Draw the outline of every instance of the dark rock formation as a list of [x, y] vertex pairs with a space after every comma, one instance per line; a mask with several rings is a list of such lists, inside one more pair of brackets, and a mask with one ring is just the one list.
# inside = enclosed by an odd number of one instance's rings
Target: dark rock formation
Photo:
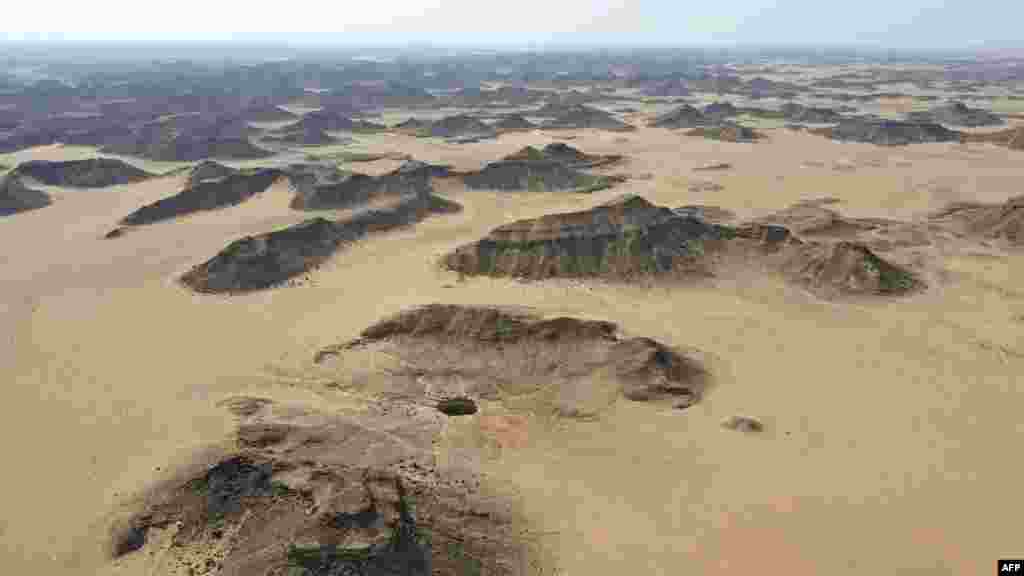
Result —
[[276, 135], [285, 135], [299, 133], [335, 132], [339, 131], [352, 132], [374, 132], [382, 130], [384, 126], [361, 119], [354, 118], [341, 112], [325, 109], [307, 113], [302, 118], [275, 131]]
[[582, 129], [587, 128], [620, 132], [636, 130], [634, 126], [624, 123], [613, 115], [597, 108], [579, 104], [580, 105], [564, 106], [554, 118], [542, 125], [543, 129]]
[[687, 96], [691, 93], [686, 81], [680, 78], [676, 78], [657, 82], [646, 85], [641, 89], [641, 93], [646, 96], [655, 97], [683, 97]]
[[189, 172], [189, 183], [193, 185], [205, 180], [215, 180], [237, 173], [236, 169], [222, 164], [212, 160], [206, 160], [195, 165]]
[[502, 131], [515, 131], [530, 130], [536, 128], [537, 126], [519, 114], [508, 114], [501, 117], [497, 122], [493, 124], [493, 128]]
[[792, 122], [808, 124], [826, 124], [838, 122], [842, 119], [842, 115], [830, 108], [810, 107], [805, 106], [795, 103], [786, 103], [779, 109], [785, 119]]
[[197, 292], [214, 293], [245, 292], [273, 287], [317, 268], [343, 246], [356, 241], [368, 234], [413, 224], [433, 214], [449, 213], [461, 210], [461, 206], [428, 193], [400, 198], [397, 204], [390, 208], [362, 212], [347, 220], [334, 222], [321, 218], [314, 218], [288, 228], [235, 241], [209, 260], [193, 268], [181, 278], [183, 283]]
[[725, 122], [720, 124], [712, 126], [706, 126], [695, 128], [686, 132], [686, 136], [700, 136], [708, 139], [732, 142], [754, 142], [762, 138], [762, 134], [751, 128], [737, 124]]
[[700, 127], [710, 124], [711, 120], [704, 116], [703, 112], [692, 106], [685, 104], [677, 108], [657, 116], [649, 123], [649, 126], [675, 129]]
[[812, 132], [840, 141], [863, 142], [886, 146], [905, 145], [917, 143], [958, 142], [962, 140], [962, 134], [934, 123], [907, 122], [869, 118], [846, 118], [834, 127], [818, 129]]
[[107, 158], [92, 158], [83, 160], [59, 161], [45, 161], [41, 160], [25, 162], [17, 166], [13, 172], [22, 177], [27, 177], [47, 185], [56, 186], [84, 188], [94, 188], [138, 182], [153, 177], [150, 173], [117, 159]]
[[0, 176], [0, 216], [5, 216], [44, 207], [50, 204], [51, 200], [48, 194], [42, 191], [33, 189], [25, 185], [17, 174], [12, 173]]
[[737, 115], [741, 112], [735, 105], [727, 101], [721, 101], [712, 103], [704, 107], [701, 111], [704, 117], [708, 119], [709, 123], [714, 124], [718, 124], [728, 119]]
[[574, 147], [562, 142], [555, 142], [547, 145], [540, 149], [528, 146], [502, 159], [508, 161], [541, 161], [556, 162], [574, 169], [585, 169], [608, 165], [621, 161], [623, 156], [617, 155], [599, 155], [587, 154]]
[[497, 228], [482, 240], [456, 249], [442, 259], [443, 267], [469, 275], [511, 276], [538, 279], [553, 277], [599, 277], [626, 279], [642, 276], [705, 275], [735, 265], [748, 267], [750, 258], [762, 260], [765, 265], [782, 272], [793, 281], [827, 296], [850, 293], [871, 294], [898, 294], [912, 291], [924, 285], [912, 273], [881, 259], [865, 246], [855, 242], [806, 242], [796, 237], [785, 227], [755, 222], [733, 227], [710, 223], [694, 210], [673, 210], [653, 205], [640, 197], [628, 196], [586, 211], [550, 215], [519, 221]]
[[510, 191], [566, 191], [591, 192], [612, 186], [621, 179], [610, 176], [588, 174], [574, 169], [559, 161], [547, 160], [501, 160], [488, 163], [482, 170], [463, 175], [463, 180], [468, 188]]
[[144, 124], [135, 130], [130, 138], [120, 139], [115, 143], [109, 143], [101, 149], [105, 152], [136, 156], [163, 161], [191, 161], [213, 158], [251, 159], [267, 157], [273, 153], [254, 146], [248, 136], [254, 132], [245, 121], [233, 116], [206, 116], [199, 114], [185, 114]]
[[195, 181], [179, 193], [139, 208], [121, 220], [123, 225], [144, 225], [178, 217], [195, 212], [213, 210], [239, 204], [264, 191], [283, 174], [279, 169], [259, 169], [233, 172], [218, 178]]
[[469, 136], [469, 137], [493, 134], [494, 128], [480, 120], [471, 116], [462, 114], [442, 118], [430, 123], [424, 130], [425, 135], [433, 137], [446, 138], [462, 137]]
[[944, 124], [954, 126], [973, 127], [992, 126], [1005, 124], [1004, 120], [997, 115], [987, 110], [970, 108], [960, 101], [952, 101], [947, 104], [932, 109], [926, 112], [912, 112], [907, 114], [907, 120], [915, 122], [927, 122]]
[[297, 119], [298, 115], [273, 104], [268, 102], [254, 102], [240, 111], [238, 115], [247, 122], [269, 123], [291, 121]]
[[407, 163], [398, 169], [390, 173], [378, 176], [373, 176], [357, 173], [346, 173], [322, 167], [312, 169], [306, 168], [297, 168], [289, 171], [289, 177], [293, 187], [297, 193], [291, 204], [292, 209], [310, 210], [350, 208], [384, 197], [419, 196], [431, 193], [431, 178], [435, 175], [446, 174], [446, 167], [437, 167], [422, 163]]
[[[373, 404], [362, 414], [319, 413], [300, 406], [276, 405], [263, 399], [240, 414], [235, 447], [205, 469], [181, 472], [182, 480], [167, 481], [150, 488], [132, 516], [115, 525], [109, 550], [116, 556], [142, 552], [151, 529], [175, 527], [170, 547], [156, 560], [160, 574], [172, 571], [178, 565], [205, 566], [224, 576], [266, 574], [304, 576], [430, 576], [434, 574], [488, 574], [494, 576], [527, 576], [522, 567], [539, 563], [541, 556], [535, 545], [522, 536], [526, 526], [511, 497], [486, 494], [480, 487], [484, 475], [473, 467], [455, 470], [440, 465], [430, 443], [440, 436], [441, 420], [433, 410], [409, 405], [395, 411]], [[219, 545], [228, 534], [232, 542], [228, 548]]]

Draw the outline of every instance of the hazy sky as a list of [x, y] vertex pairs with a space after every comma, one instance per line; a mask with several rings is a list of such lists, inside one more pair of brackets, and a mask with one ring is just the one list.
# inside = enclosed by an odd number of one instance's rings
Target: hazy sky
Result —
[[[128, 40], [218, 40], [285, 41], [297, 43], [400, 44], [419, 41], [440, 44], [736, 44], [878, 44], [896, 48], [1024, 47], [1020, 26], [1024, 19], [1024, 0], [860, 0], [841, 2], [822, 0], [634, 0], [627, 2], [608, 0], [423, 0], [303, 0], [296, 2], [253, 0], [174, 0], [166, 2], [131, 0], [51, 0], [41, 4], [26, 1], [10, 2], [3, 11], [4, 25], [8, 39]], [[50, 32], [23, 30], [35, 23], [45, 23]]]

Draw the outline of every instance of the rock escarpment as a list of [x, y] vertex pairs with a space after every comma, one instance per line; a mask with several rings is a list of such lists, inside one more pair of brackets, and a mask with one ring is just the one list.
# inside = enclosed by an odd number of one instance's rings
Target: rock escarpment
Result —
[[895, 146], [919, 143], [958, 142], [964, 138], [960, 132], [947, 129], [938, 123], [908, 122], [868, 118], [849, 118], [843, 120], [833, 127], [814, 130], [814, 132], [839, 141], [863, 142], [886, 146]]
[[925, 112], [912, 112], [907, 114], [907, 119], [912, 121], [938, 123], [954, 126], [973, 127], [994, 126], [1006, 124], [1002, 118], [988, 110], [972, 108], [959, 101], [953, 101]]

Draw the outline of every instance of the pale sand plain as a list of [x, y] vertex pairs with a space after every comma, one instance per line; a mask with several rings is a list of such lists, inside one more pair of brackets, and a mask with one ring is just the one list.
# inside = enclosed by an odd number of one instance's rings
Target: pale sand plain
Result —
[[[621, 400], [597, 422], [543, 423], [527, 416], [502, 423], [503, 447], [484, 462], [487, 473], [516, 488], [528, 517], [557, 558], [557, 573], [575, 576], [637, 574], [985, 574], [996, 558], [1020, 554], [1021, 403], [1024, 397], [1024, 256], [985, 246], [922, 250], [936, 273], [927, 292], [907, 298], [828, 302], [763, 274], [674, 287], [567, 281], [531, 283], [485, 278], [459, 279], [435, 266], [438, 256], [510, 220], [588, 207], [629, 192], [663, 205], [713, 204], [746, 218], [770, 213], [802, 199], [839, 197], [834, 207], [848, 215], [912, 219], [955, 199], [998, 202], [1021, 192], [1021, 154], [990, 146], [938, 144], [885, 149], [774, 129], [760, 145], [718, 143], [657, 129], [643, 129], [626, 135], [578, 130], [570, 143], [590, 153], [625, 153], [630, 161], [609, 170], [643, 177], [592, 195], [471, 192], [446, 183], [438, 192], [465, 205], [463, 213], [430, 218], [414, 227], [369, 237], [340, 253], [302, 285], [233, 297], [195, 295], [176, 284], [176, 277], [236, 238], [301, 221], [309, 215], [290, 211], [285, 183], [240, 206], [143, 227], [115, 240], [100, 239], [125, 213], [180, 189], [181, 176], [98, 190], [53, 190], [52, 206], [0, 220], [2, 314], [0, 432], [6, 443], [0, 495], [0, 565], [10, 574], [149, 574], [145, 557], [112, 563], [104, 556], [105, 523], [125, 499], [230, 434], [233, 422], [217, 401], [240, 392], [328, 407], [345, 399], [308, 371], [317, 349], [353, 338], [366, 326], [405, 307], [433, 302], [530, 306], [542, 312], [613, 320], [627, 332], [704, 352], [715, 384], [701, 404], [681, 412]], [[529, 132], [464, 146], [394, 135], [373, 137], [379, 148], [469, 170], [527, 144], [544, 145], [553, 134]], [[721, 429], [719, 421], [736, 413], [758, 417], [767, 429], [759, 436]], [[66, 156], [58, 145], [0, 158], [0, 163]], [[484, 414], [476, 422], [450, 424], [455, 436], [475, 426], [494, 436]], [[690, 192], [687, 184], [708, 178], [725, 186], [717, 192]], [[694, 173], [693, 167], [713, 161], [730, 162], [732, 170]]]

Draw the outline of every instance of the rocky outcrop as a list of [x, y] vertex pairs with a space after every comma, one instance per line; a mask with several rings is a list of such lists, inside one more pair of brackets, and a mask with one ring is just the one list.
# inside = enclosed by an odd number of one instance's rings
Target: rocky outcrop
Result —
[[932, 109], [926, 112], [913, 112], [906, 114], [909, 121], [937, 123], [954, 126], [973, 127], [993, 126], [1005, 124], [1004, 120], [997, 115], [987, 110], [971, 108], [959, 101], [952, 101], [947, 104]]
[[690, 130], [685, 133], [688, 136], [697, 136], [709, 139], [730, 142], [754, 142], [764, 137], [761, 133], [751, 128], [737, 124], [731, 123], [722, 123], [717, 125], [700, 127]]
[[270, 157], [271, 153], [250, 143], [249, 136], [256, 132], [243, 120], [235, 116], [205, 116], [201, 114], [185, 114], [148, 123], [134, 130], [132, 136], [104, 146], [102, 152], [135, 156], [162, 161], [193, 161], [211, 158], [252, 159]]
[[710, 124], [718, 124], [741, 113], [739, 108], [727, 101], [721, 101], [712, 103], [704, 107], [701, 111], [702, 115], [708, 120]]
[[267, 135], [263, 138], [266, 142], [279, 143], [303, 146], [314, 146], [334, 143], [339, 141], [339, 139], [330, 135], [324, 130], [308, 125], [302, 125], [298, 127], [293, 126], [287, 129], [275, 132]]
[[395, 171], [379, 176], [339, 171], [331, 167], [297, 167], [289, 170], [289, 177], [296, 194], [291, 204], [292, 209], [299, 210], [343, 209], [365, 204], [373, 200], [386, 197], [419, 196], [431, 194], [431, 177], [446, 173], [446, 167], [437, 167], [422, 163], [407, 163]]
[[342, 356], [342, 363], [358, 356], [384, 353], [400, 360], [401, 370], [388, 370], [392, 381], [376, 392], [394, 400], [425, 404], [440, 400], [463, 398], [475, 401], [503, 402], [507, 397], [533, 395], [537, 402], [532, 405], [515, 404], [521, 409], [549, 412], [568, 418], [596, 417], [621, 397], [632, 401], [694, 404], [702, 398], [710, 382], [710, 373], [694, 355], [644, 337], [624, 338], [619, 335], [617, 326], [611, 322], [563, 317], [543, 317], [526, 310], [495, 307], [431, 304], [402, 312], [366, 328], [356, 340], [324, 350], [317, 357], [318, 363], [330, 362], [334, 356]]
[[633, 277], [684, 269], [691, 270], [700, 263], [705, 243], [722, 241], [725, 230], [700, 219], [676, 214], [670, 209], [656, 206], [637, 196], [626, 196], [586, 211], [550, 215], [514, 222], [500, 227], [478, 242], [461, 247], [444, 258], [444, 265], [449, 269], [473, 275], [477, 274], [534, 278], [589, 276]]
[[58, 161], [48, 161], [40, 160], [25, 162], [19, 165], [13, 170], [14, 174], [34, 180], [46, 185], [81, 188], [96, 188], [137, 182], [150, 178], [154, 175], [121, 160], [109, 158], [91, 158], [82, 160]]
[[791, 122], [805, 124], [827, 124], [839, 122], [842, 118], [841, 114], [829, 108], [813, 107], [804, 106], [800, 104], [790, 102], [782, 105], [780, 109], [783, 118]]
[[680, 78], [676, 78], [648, 84], [641, 88], [641, 93], [646, 96], [655, 97], [682, 97], [689, 96], [691, 92], [685, 80]]
[[924, 286], [913, 273], [881, 259], [862, 243], [846, 241], [804, 241], [782, 226], [758, 222], [729, 226], [708, 222], [699, 211], [684, 209], [674, 210], [656, 206], [637, 196], [627, 196], [586, 211], [556, 214], [514, 222], [497, 228], [480, 241], [457, 248], [441, 260], [445, 268], [469, 275], [512, 276], [539, 280], [554, 277], [600, 277], [623, 280], [641, 277], [661, 277], [727, 274], [731, 266], [748, 267], [752, 261], [776, 271], [822, 295], [857, 294], [895, 294], [909, 292]]
[[193, 185], [205, 180], [215, 180], [220, 179], [238, 172], [238, 170], [215, 161], [211, 160], [205, 160], [195, 165], [189, 172], [189, 184]]
[[370, 234], [410, 225], [434, 214], [458, 212], [462, 206], [428, 193], [418, 195], [402, 197], [393, 207], [362, 212], [349, 219], [334, 222], [321, 218], [314, 218], [284, 229], [255, 236], [250, 236], [233, 242], [211, 259], [193, 268], [181, 278], [182, 283], [200, 293], [235, 293], [252, 291], [273, 287], [318, 268], [342, 247]]
[[133, 212], [121, 220], [122, 225], [144, 225], [175, 218], [196, 212], [213, 210], [237, 205], [266, 190], [284, 173], [276, 169], [258, 169], [233, 172], [219, 178], [205, 179], [192, 183], [179, 193], [144, 206]]
[[886, 146], [906, 145], [918, 143], [957, 142], [962, 141], [962, 134], [934, 123], [908, 122], [869, 118], [846, 118], [833, 127], [818, 129], [812, 131], [835, 140], [869, 143]]
[[42, 191], [31, 188], [25, 184], [17, 174], [9, 173], [0, 177], [0, 216], [5, 216], [44, 207], [50, 204], [51, 200], [48, 194]]
[[541, 557], [537, 545], [526, 536], [527, 527], [513, 497], [480, 488], [487, 478], [473, 465], [456, 468], [440, 464], [431, 443], [440, 437], [442, 415], [410, 404], [397, 410], [375, 404], [360, 413], [322, 413], [297, 405], [280, 405], [263, 398], [230, 398], [226, 405], [239, 419], [234, 445], [206, 466], [192, 465], [172, 479], [150, 487], [138, 500], [133, 514], [114, 525], [110, 547], [112, 555], [145, 554], [154, 533], [161, 533], [171, 545], [149, 559], [152, 573], [171, 574], [181, 565], [226, 576], [265, 574], [300, 576], [430, 576], [436, 574], [489, 574], [495, 576], [528, 576], [525, 566], [536, 566]]
[[587, 193], [607, 188], [620, 181], [618, 177], [588, 174], [570, 167], [561, 162], [548, 160], [502, 160], [489, 163], [479, 171], [463, 175], [463, 181], [469, 189], [479, 189], [509, 191], [531, 191], [535, 192], [568, 191]]
[[990, 204], [959, 202], [950, 205], [931, 216], [931, 221], [937, 224], [944, 225], [963, 235], [1004, 241], [1012, 246], [1024, 246], [1024, 196], [1017, 196], [1001, 204]]
[[685, 104], [668, 112], [659, 115], [649, 122], [649, 126], [654, 127], [660, 127], [673, 129], [692, 128], [708, 125], [712, 122], [699, 110], [693, 106]]
[[616, 163], [624, 158], [620, 155], [601, 155], [587, 154], [572, 146], [561, 142], [554, 142], [546, 145], [539, 149], [532, 146], [527, 146], [510, 155], [506, 156], [503, 160], [510, 161], [523, 161], [556, 162], [574, 169], [584, 169], [600, 167]]
[[239, 116], [248, 122], [267, 123], [292, 121], [298, 118], [298, 115], [273, 104], [268, 102], [257, 102], [249, 105], [244, 108], [239, 112]]
[[625, 123], [609, 113], [593, 107], [580, 104], [579, 105], [565, 106], [561, 107], [555, 117], [542, 125], [543, 129], [582, 129], [586, 128], [620, 132], [636, 130], [634, 126]]
[[531, 130], [537, 127], [536, 125], [525, 118], [521, 115], [517, 114], [508, 114], [501, 117], [498, 121], [493, 124], [493, 128], [502, 131], [522, 131]]
[[303, 134], [310, 133], [346, 131], [344, 132], [374, 132], [384, 130], [384, 126], [364, 120], [355, 118], [334, 110], [325, 109], [306, 113], [302, 118], [295, 122], [287, 125], [274, 132], [275, 135], [280, 136], [299, 133]]
[[432, 122], [423, 130], [424, 135], [441, 138], [469, 137], [493, 134], [494, 128], [480, 120], [468, 115], [461, 114], [442, 118]]
[[1012, 150], [1024, 150], [1024, 126], [1018, 126], [1009, 129], [987, 133], [967, 133], [963, 135], [964, 140], [970, 142], [985, 142], [994, 144], [1008, 148]]

